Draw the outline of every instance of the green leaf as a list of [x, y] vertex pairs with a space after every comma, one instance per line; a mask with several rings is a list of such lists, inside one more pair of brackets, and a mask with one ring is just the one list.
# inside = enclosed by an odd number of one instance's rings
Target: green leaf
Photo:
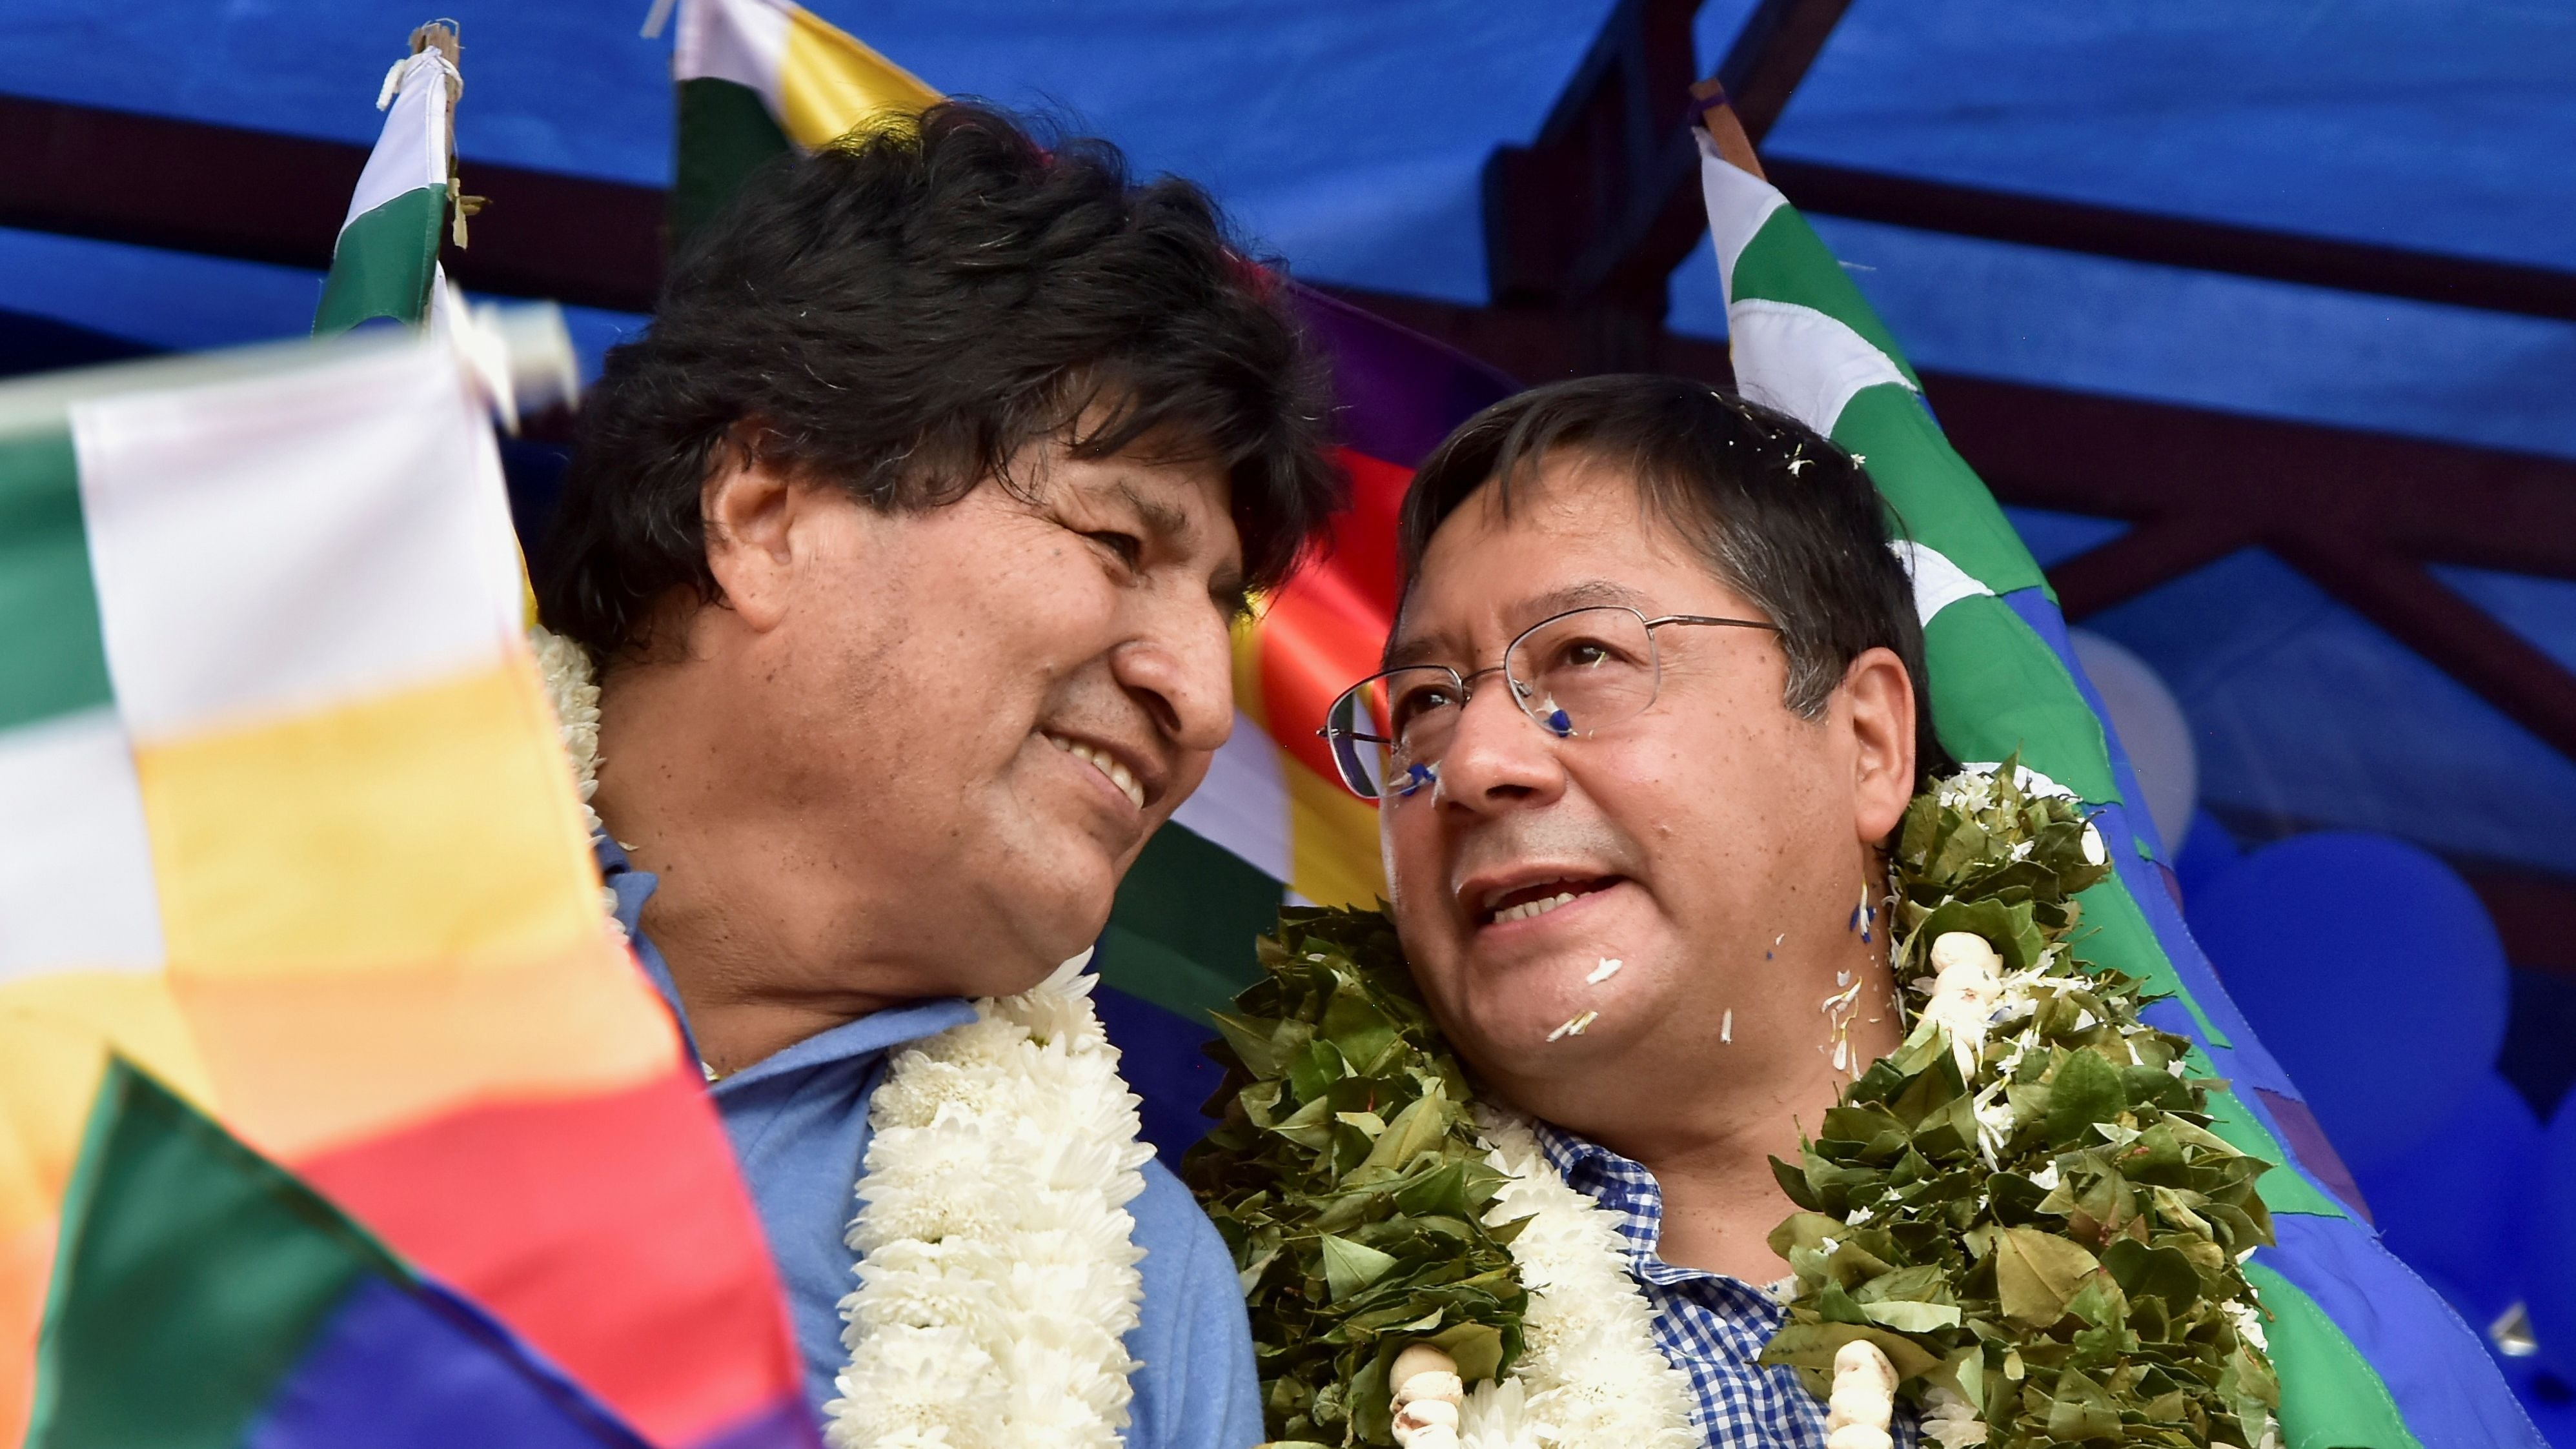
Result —
[[2121, 1415], [2111, 1396], [2102, 1385], [2081, 1372], [2071, 1369], [2060, 1374], [2055, 1382], [2046, 1427], [2050, 1438], [2070, 1443], [2095, 1438], [2118, 1438], [2121, 1433]]
[[2187, 1255], [2174, 1247], [2151, 1247], [2129, 1238], [2110, 1244], [2102, 1254], [2102, 1263], [2132, 1299], [2150, 1296], [2162, 1299], [2169, 1316], [2180, 1317], [2199, 1301], [2202, 1293], [2202, 1279]]
[[1209, 1012], [1208, 1016], [1225, 1042], [1245, 1068], [1257, 1078], [1272, 1078], [1279, 1075], [1282, 1067], [1281, 1055], [1270, 1039], [1271, 1023], [1224, 1012]]
[[1868, 1320], [1900, 1332], [1921, 1333], [1958, 1325], [1961, 1321], [1961, 1310], [1953, 1305], [1903, 1300], [1869, 1302], [1858, 1306]]
[[1396, 1265], [1398, 1260], [1393, 1256], [1342, 1237], [1328, 1234], [1321, 1237], [1320, 1244], [1330, 1298], [1337, 1303], [1348, 1299], [1377, 1281]]
[[2030, 1328], [2045, 1328], [2060, 1321], [2086, 1276], [2100, 1267], [2095, 1257], [2078, 1244], [2033, 1227], [2011, 1227], [1998, 1233], [1994, 1255], [1999, 1300], [2005, 1318]]
[[2050, 1093], [2044, 1127], [2052, 1144], [2063, 1146], [2081, 1141], [2091, 1125], [2114, 1121], [2128, 1106], [2119, 1070], [2097, 1053], [2079, 1049], [2060, 1063], [2049, 1083]]
[[1375, 1073], [1386, 1053], [1398, 1040], [1398, 1030], [1388, 1015], [1371, 1002], [1368, 990], [1354, 980], [1337, 987], [1324, 1013], [1320, 1031], [1324, 1039], [1330, 1041], [1353, 1071], [1363, 1075]]
[[1431, 1091], [1405, 1108], [1377, 1139], [1360, 1169], [1399, 1169], [1411, 1163], [1418, 1154], [1434, 1150], [1447, 1136], [1453, 1110], [1436, 1082]]
[[1868, 1340], [1886, 1353], [1902, 1380], [1927, 1374], [1939, 1366], [1942, 1360], [1901, 1334], [1875, 1326], [1829, 1323], [1806, 1324], [1792, 1321], [1783, 1326], [1760, 1356], [1760, 1362], [1831, 1371], [1835, 1355], [1844, 1344], [1857, 1340]]

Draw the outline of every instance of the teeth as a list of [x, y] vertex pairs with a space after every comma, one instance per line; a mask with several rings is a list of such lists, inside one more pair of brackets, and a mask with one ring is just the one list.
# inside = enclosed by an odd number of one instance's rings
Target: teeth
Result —
[[1574, 893], [1567, 892], [1505, 908], [1495, 913], [1494, 920], [1496, 924], [1532, 918], [1544, 914], [1573, 901], [1576, 897]]
[[1051, 743], [1100, 770], [1142, 812], [1146, 804], [1144, 791], [1130, 770], [1112, 756], [1087, 744], [1047, 732], [1044, 737]]

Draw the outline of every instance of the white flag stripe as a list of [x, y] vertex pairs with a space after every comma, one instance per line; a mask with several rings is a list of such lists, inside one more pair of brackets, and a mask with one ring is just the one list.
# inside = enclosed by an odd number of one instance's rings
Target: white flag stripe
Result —
[[1275, 880], [1286, 881], [1291, 875], [1290, 807], [1278, 751], [1262, 728], [1238, 711], [1232, 736], [1216, 754], [1204, 783], [1174, 812], [1173, 821], [1227, 850]]
[[1911, 388], [1904, 375], [1886, 355], [1843, 322], [1811, 307], [1755, 298], [1728, 306], [1730, 346], [1741, 395], [1781, 411], [1829, 436], [1846, 403], [1863, 388], [1891, 382]]
[[1719, 157], [1706, 130], [1693, 127], [1701, 155], [1700, 165], [1704, 204], [1727, 301], [1733, 302], [1733, 273], [1743, 251], [1775, 211], [1787, 203], [1778, 189]]
[[753, 89], [776, 109], [790, 28], [789, 10], [768, 0], [681, 0], [672, 72], [676, 80], [709, 79], [729, 81]]
[[360, 216], [404, 194], [428, 187], [444, 189], [450, 176], [447, 151], [446, 84], [452, 68], [434, 48], [413, 56], [405, 63], [399, 91], [391, 106], [379, 139], [352, 194], [342, 230]]
[[506, 656], [515, 638], [515, 585], [499, 599], [489, 501], [476, 495], [499, 484], [477, 457], [487, 426], [449, 346], [428, 342], [380, 352], [319, 358], [318, 365], [244, 382], [78, 403], [70, 411], [110, 675], [130, 731], [145, 744], [204, 727], [302, 711], [460, 672]]
[[1909, 540], [1896, 540], [1888, 545], [1904, 566], [1911, 581], [1919, 619], [1925, 625], [1950, 604], [1969, 597], [1991, 596], [1993, 591], [1934, 548]]
[[102, 707], [0, 734], [0, 898], [0, 982], [65, 967], [158, 970], [164, 957], [155, 879], [129, 739], [112, 707]]

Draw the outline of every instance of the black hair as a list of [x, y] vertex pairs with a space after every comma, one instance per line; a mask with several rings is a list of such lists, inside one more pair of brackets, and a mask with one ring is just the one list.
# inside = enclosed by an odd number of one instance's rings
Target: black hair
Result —
[[945, 102], [920, 115], [863, 128], [813, 154], [772, 164], [695, 237], [668, 277], [650, 330], [611, 351], [581, 413], [576, 452], [540, 579], [542, 617], [604, 662], [641, 643], [651, 609], [676, 588], [719, 597], [706, 557], [700, 498], [708, 474], [735, 447], [839, 486], [879, 510], [919, 510], [956, 501], [989, 477], [1012, 486], [1012, 462], [1030, 445], [1062, 437], [1078, 458], [1134, 452], [1161, 460], [1217, 463], [1226, 473], [1249, 586], [1282, 579], [1340, 501], [1343, 480], [1327, 454], [1325, 376], [1291, 320], [1278, 276], [1244, 258], [1203, 190], [1175, 177], [1135, 185], [1117, 148], [1092, 138], [1036, 137], [1003, 111]]
[[1776, 623], [1789, 666], [1783, 704], [1806, 718], [1816, 717], [1859, 653], [1884, 645], [1901, 659], [1915, 689], [1918, 777], [1956, 768], [1934, 731], [1921, 627], [1908, 574], [1887, 540], [1902, 529], [1859, 464], [1833, 443], [1782, 413], [1691, 380], [1651, 374], [1585, 377], [1534, 389], [1489, 407], [1459, 427], [1423, 462], [1403, 503], [1399, 528], [1402, 565], [1408, 593], [1434, 532], [1456, 508], [1490, 481], [1508, 511], [1515, 480], [1527, 478], [1551, 454], [1570, 451], [1612, 469], [1632, 484], [1643, 506], [1695, 547], [1714, 575]]

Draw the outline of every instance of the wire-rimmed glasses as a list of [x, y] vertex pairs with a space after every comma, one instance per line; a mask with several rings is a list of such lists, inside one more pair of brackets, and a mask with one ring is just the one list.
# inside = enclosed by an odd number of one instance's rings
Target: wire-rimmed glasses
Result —
[[1477, 680], [1499, 672], [1519, 710], [1536, 725], [1557, 738], [1585, 737], [1638, 715], [1655, 702], [1661, 682], [1655, 631], [1674, 624], [1778, 631], [1778, 625], [1750, 620], [1679, 614], [1651, 618], [1627, 606], [1605, 605], [1575, 609], [1541, 620], [1511, 641], [1501, 665], [1463, 675], [1447, 665], [1412, 665], [1380, 672], [1357, 682], [1335, 699], [1318, 734], [1326, 739], [1344, 785], [1363, 800], [1408, 796], [1433, 781]]

